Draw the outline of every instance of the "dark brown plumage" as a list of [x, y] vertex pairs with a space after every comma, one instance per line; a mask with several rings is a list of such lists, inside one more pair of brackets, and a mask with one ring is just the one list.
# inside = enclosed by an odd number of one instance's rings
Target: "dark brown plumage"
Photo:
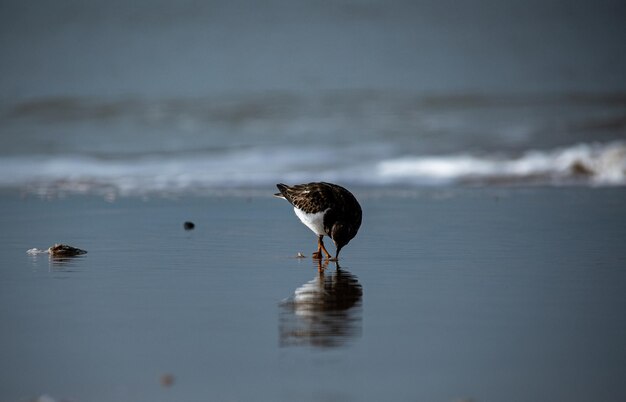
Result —
[[326, 249], [323, 243], [323, 235], [329, 236], [338, 248], [334, 260], [338, 258], [339, 252], [357, 233], [362, 221], [362, 210], [356, 198], [347, 190], [339, 185], [323, 182], [315, 182], [290, 186], [283, 184], [276, 184], [280, 192], [274, 195], [278, 197], [284, 198], [294, 206], [294, 211], [303, 223], [318, 235], [318, 250], [313, 254], [313, 258], [321, 258], [322, 251], [330, 258], [330, 254]]

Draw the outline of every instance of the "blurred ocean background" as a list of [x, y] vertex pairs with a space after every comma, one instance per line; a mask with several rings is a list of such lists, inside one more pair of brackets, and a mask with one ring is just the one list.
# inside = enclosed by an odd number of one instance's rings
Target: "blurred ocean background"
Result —
[[620, 186], [626, 184], [626, 5], [623, 1], [286, 1], [252, 2], [230, 1], [83, 1], [32, 2], [8, 1], [0, 2], [0, 136], [0, 188], [40, 194], [91, 193], [113, 196], [153, 193], [203, 192], [221, 189], [264, 187], [279, 182], [334, 181], [349, 185], [377, 186], [472, 185], [543, 185]]
[[[329, 0], [211, 1], [177, 0], [0, 1], [0, 401], [20, 402], [89, 401], [440, 401], [577, 402], [622, 400], [626, 392], [626, 247], [626, 0], [483, 0], [453, 1]], [[336, 266], [295, 257], [313, 251], [316, 237], [295, 218], [288, 203], [272, 198], [276, 182], [298, 182], [330, 180], [349, 187], [363, 205], [364, 225]], [[55, 258], [37, 251], [60, 242], [89, 251], [76, 258]], [[185, 221], [195, 222], [195, 230], [183, 230]]]

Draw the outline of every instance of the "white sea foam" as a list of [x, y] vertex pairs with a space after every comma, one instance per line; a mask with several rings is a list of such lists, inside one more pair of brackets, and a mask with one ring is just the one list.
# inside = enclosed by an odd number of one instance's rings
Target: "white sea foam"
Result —
[[125, 195], [158, 192], [170, 193], [208, 190], [218, 188], [236, 188], [270, 186], [277, 182], [302, 182], [319, 180], [336, 181], [348, 184], [373, 185], [446, 185], [465, 183], [492, 185], [502, 184], [579, 185], [601, 186], [612, 185], [626, 185], [626, 142], [612, 142], [604, 144], [581, 144], [557, 149], [528, 151], [515, 156], [502, 154], [392, 155], [386, 149], [376, 154], [375, 147], [357, 147], [346, 152], [330, 148], [299, 149], [294, 147], [270, 148], [259, 147], [216, 154], [171, 155], [167, 156], [148, 155], [137, 158], [112, 159], [72, 156], [0, 156], [0, 187], [17, 187], [39, 193], [61, 191], [81, 193], [101, 192]]
[[385, 160], [378, 163], [376, 173], [383, 181], [394, 182], [438, 183], [475, 182], [532, 182], [540, 184], [569, 184], [573, 183], [595, 185], [626, 185], [626, 144], [621, 142], [606, 144], [579, 144], [574, 146], [545, 151], [528, 151], [516, 157], [508, 157], [504, 155], [490, 155], [478, 156], [469, 154], [430, 156], [406, 156]]

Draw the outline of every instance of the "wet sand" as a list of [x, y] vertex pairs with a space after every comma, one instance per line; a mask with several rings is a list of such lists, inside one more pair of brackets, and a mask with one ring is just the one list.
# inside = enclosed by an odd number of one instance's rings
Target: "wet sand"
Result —
[[[438, 189], [385, 194], [378, 190], [357, 190], [365, 214], [360, 233], [342, 252], [339, 272], [331, 262], [321, 274], [311, 258], [296, 258], [298, 251], [308, 256], [316, 248], [315, 238], [284, 201], [258, 195], [163, 198], [122, 198], [112, 202], [88, 195], [46, 200], [5, 193], [0, 196], [0, 324], [0, 401], [29, 401], [41, 395], [72, 401], [167, 401], [171, 400], [312, 401], [453, 401], [466, 398], [478, 401], [569, 401], [616, 400], [625, 393], [626, 285], [626, 189], [537, 188], [533, 189]], [[89, 251], [83, 256], [61, 259], [26, 254], [26, 249], [47, 247], [61, 242]], [[194, 230], [183, 230], [185, 220], [195, 223]]]

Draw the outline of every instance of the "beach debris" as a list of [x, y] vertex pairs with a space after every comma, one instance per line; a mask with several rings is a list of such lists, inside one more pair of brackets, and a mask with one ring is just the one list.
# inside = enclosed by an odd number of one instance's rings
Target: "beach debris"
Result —
[[33, 248], [27, 250], [26, 253], [34, 256], [40, 254], [48, 254], [53, 257], [72, 257], [84, 254], [88, 251], [81, 249], [64, 244], [57, 243], [47, 249], [43, 249]]
[[167, 373], [165, 374], [163, 374], [160, 378], [160, 382], [161, 386], [166, 387], [170, 387], [174, 384], [175, 380], [175, 378], [173, 374]]
[[193, 230], [195, 228], [195, 224], [194, 223], [190, 221], [185, 221], [187, 222], [184, 222], [183, 226], [185, 230], [190, 231], [188, 230]]
[[66, 257], [70, 257], [85, 254], [88, 252], [82, 249], [77, 248], [64, 244], [58, 244], [58, 243], [48, 248], [48, 252], [51, 256]]
[[302, 252], [298, 252], [296, 256], [296, 258], [306, 258], [306, 257]]

